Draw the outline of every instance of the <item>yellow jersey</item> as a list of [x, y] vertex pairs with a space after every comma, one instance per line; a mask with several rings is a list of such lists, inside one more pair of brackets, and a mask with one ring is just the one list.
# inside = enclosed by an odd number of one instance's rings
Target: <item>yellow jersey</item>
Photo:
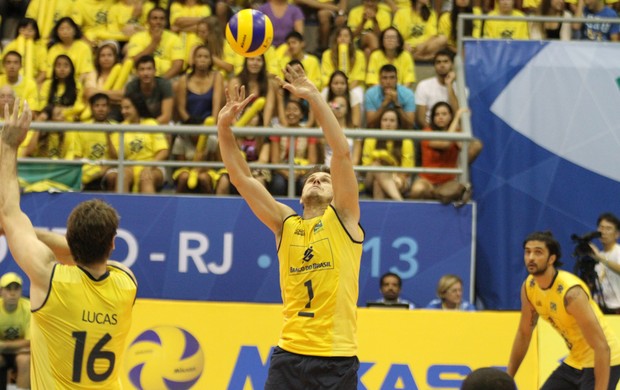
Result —
[[3, 299], [0, 298], [0, 340], [9, 340], [30, 339], [30, 329], [31, 311], [30, 301], [26, 298], [20, 297], [17, 304], [17, 307], [14, 311], [10, 312], [5, 309]]
[[588, 296], [590, 304], [607, 339], [611, 353], [611, 366], [620, 365], [620, 342], [607, 323], [599, 307], [593, 300], [589, 289], [583, 281], [573, 274], [559, 270], [550, 287], [544, 290], [537, 285], [532, 275], [527, 278], [525, 284], [527, 298], [539, 315], [556, 329], [563, 338], [569, 350], [569, 354], [565, 361], [567, 365], [578, 369], [594, 367], [594, 351], [589, 345], [583, 335], [574, 317], [567, 313], [564, 303], [564, 299], [567, 292], [571, 287], [580, 286]]
[[[281, 240], [278, 250], [280, 269], [280, 283], [282, 290], [284, 324], [278, 346], [289, 352], [305, 355], [329, 357], [334, 356], [355, 356], [357, 352], [356, 321], [356, 310], [359, 288], [359, 274], [362, 249], [362, 242], [354, 241], [341, 223], [335, 209], [330, 205], [322, 216], [305, 220], [299, 215], [291, 215], [284, 221]], [[358, 225], [358, 229], [363, 233], [362, 227]]]
[[133, 279], [124, 271], [114, 266], [108, 265], [108, 272], [97, 280], [80, 267], [56, 264], [52, 272], [51, 283], [47, 298], [42, 306], [32, 313], [31, 374], [32, 390], [77, 389], [120, 389], [119, 366], [121, 362], [127, 335], [131, 325], [133, 304], [135, 300], [137, 287]]
[[381, 50], [374, 50], [369, 57], [366, 76], [366, 83], [367, 87], [379, 84], [379, 75], [381, 67], [387, 64], [393, 64], [397, 69], [398, 83], [405, 86], [413, 83], [416, 81], [415, 72], [415, 64], [410, 54], [404, 50], [394, 59], [388, 59], [384, 52]]

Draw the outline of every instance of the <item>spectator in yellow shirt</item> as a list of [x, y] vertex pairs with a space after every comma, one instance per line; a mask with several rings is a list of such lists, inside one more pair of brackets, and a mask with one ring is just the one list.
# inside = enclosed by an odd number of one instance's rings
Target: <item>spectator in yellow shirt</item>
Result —
[[432, 60], [436, 52], [445, 47], [447, 41], [447, 37], [439, 36], [437, 32], [437, 15], [433, 9], [429, 6], [429, 0], [411, 0], [411, 7], [404, 9], [399, 9], [395, 14], [393, 20], [393, 26], [397, 28], [405, 41], [405, 48], [410, 51], [415, 61], [428, 61]]
[[348, 25], [351, 29], [355, 40], [363, 51], [367, 59], [371, 52], [379, 47], [379, 37], [382, 31], [389, 27], [391, 23], [391, 14], [388, 8], [384, 5], [379, 4], [379, 0], [363, 0], [362, 4], [353, 8], [349, 13], [348, 21]]
[[379, 49], [372, 52], [369, 59], [366, 76], [366, 84], [368, 88], [379, 83], [379, 71], [384, 64], [393, 64], [398, 70], [398, 83], [411, 89], [416, 79], [414, 62], [409, 52], [404, 49], [404, 41], [401, 35], [397, 29], [393, 27], [389, 27], [381, 33], [380, 45]]
[[0, 75], [0, 87], [6, 85], [10, 86], [15, 91], [15, 95], [22, 100], [28, 101], [33, 106], [37, 106], [39, 99], [39, 92], [35, 81], [31, 78], [21, 74], [20, 73], [22, 66], [22, 56], [18, 53], [14, 51], [9, 51], [4, 56], [2, 63], [4, 70], [4, 74]]
[[[22, 68], [20, 73], [33, 78], [39, 85], [43, 83], [47, 75], [47, 48], [44, 41], [41, 38], [36, 20], [29, 18], [24, 18], [18, 22], [17, 29], [17, 38], [12, 41], [4, 47], [3, 52], [7, 53], [13, 50], [22, 56]], [[32, 40], [33, 47], [30, 53], [27, 47], [29, 40]]]
[[166, 29], [166, 24], [167, 18], [165, 10], [159, 7], [155, 7], [148, 13], [148, 31], [138, 32], [131, 37], [128, 43], [127, 52], [127, 56], [135, 62], [140, 58], [146, 55], [150, 55], [155, 58], [157, 75], [167, 79], [171, 79], [181, 74], [183, 70], [185, 51], [180, 38], [174, 33]]
[[56, 24], [52, 32], [51, 46], [49, 48], [47, 56], [48, 70], [48, 78], [52, 76], [54, 62], [59, 55], [67, 55], [72, 61], [75, 71], [76, 77], [84, 84], [88, 84], [94, 75], [94, 70], [92, 50], [91, 46], [82, 39], [82, 32], [78, 25], [69, 17], [63, 17]]
[[[484, 38], [499, 39], [521, 39], [525, 40], [529, 39], [529, 29], [526, 21], [487, 20], [484, 22], [484, 30], [483, 34]], [[498, 5], [497, 10], [492, 11], [487, 15], [492, 16], [525, 16], [522, 12], [514, 9], [514, 0], [498, 0]]]

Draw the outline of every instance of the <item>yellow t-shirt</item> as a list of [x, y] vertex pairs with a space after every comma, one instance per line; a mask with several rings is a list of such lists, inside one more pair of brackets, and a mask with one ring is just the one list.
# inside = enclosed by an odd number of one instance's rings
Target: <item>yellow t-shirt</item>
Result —
[[[304, 68], [306, 74], [309, 80], [316, 86], [319, 91], [322, 89], [322, 82], [321, 65], [317, 57], [313, 55], [309, 54], [305, 54], [301, 62]], [[285, 49], [283, 54], [279, 56], [278, 55], [279, 63], [277, 67], [278, 71], [276, 75], [283, 78], [283, 74], [282, 71], [291, 60], [291, 57], [287, 54]], [[286, 44], [283, 45], [286, 48]]]
[[[76, 96], [76, 100], [71, 111], [71, 118], [80, 115], [85, 110], [86, 106], [83, 99], [83, 85], [76, 79], [76, 87], [77, 91]], [[52, 80], [46, 80], [43, 84], [40, 90], [38, 104], [36, 108], [38, 111], [42, 111], [46, 106], [48, 104], [51, 91]], [[64, 83], [59, 83], [56, 93], [53, 99], [53, 104], [59, 104], [59, 99], [64, 93], [66, 87]], [[70, 118], [65, 118], [69, 120]]]
[[387, 64], [393, 64], [397, 69], [398, 83], [404, 85], [416, 82], [415, 71], [415, 64], [409, 52], [405, 51], [401, 52], [399, 56], [392, 61], [388, 59], [383, 51], [379, 50], [374, 50], [369, 57], [366, 78], [366, 83], [367, 87], [378, 84], [379, 82], [379, 75], [381, 67]]
[[[74, 158], [86, 158], [93, 161], [100, 160], [110, 160], [111, 158], [109, 150], [106, 132], [76, 131], [74, 139]], [[82, 167], [82, 182], [87, 185], [97, 177], [99, 177], [105, 168], [100, 165], [84, 164]], [[90, 121], [84, 123], [93, 123], [92, 119]]]
[[[448, 38], [448, 44], [453, 47], [457, 45], [454, 39], [452, 39], [452, 26], [451, 13], [447, 12], [441, 15], [439, 19], [438, 26], [438, 35], [444, 36]], [[476, 38], [480, 38], [481, 32], [482, 20], [473, 20], [473, 26], [472, 37]], [[473, 7], [473, 15], [482, 15], [482, 11], [480, 7]]]
[[0, 298], [0, 340], [13, 340], [24, 339], [29, 340], [31, 334], [30, 329], [31, 311], [30, 301], [26, 298], [20, 297], [17, 304], [17, 308], [11, 312], [7, 311], [4, 306], [3, 299]]
[[[159, 45], [153, 54], [156, 65], [156, 75], [161, 76], [169, 70], [173, 61], [178, 60], [184, 60], [185, 56], [185, 49], [178, 35], [170, 31], [166, 30], [163, 34]], [[132, 57], [136, 55], [146, 48], [151, 41], [151, 37], [149, 31], [143, 31], [135, 34], [131, 37], [128, 43], [128, 57]]]
[[91, 48], [84, 40], [77, 40], [67, 49], [64, 45], [57, 43], [50, 47], [47, 54], [47, 78], [52, 78], [54, 62], [57, 56], [63, 54], [68, 56], [74, 65], [76, 78], [80, 78], [83, 75], [94, 71], [93, 53]]
[[[124, 133], [124, 149], [125, 159], [133, 161], [152, 161], [155, 156], [158, 152], [169, 148], [169, 146], [164, 133]], [[153, 119], [142, 119], [140, 122], [141, 125], [157, 126], [159, 124]], [[119, 150], [119, 136], [117, 132], [112, 135], [112, 142], [117, 151]], [[123, 122], [123, 124], [128, 124], [127, 122]]]
[[39, 91], [35, 80], [31, 78], [27, 78], [20, 75], [17, 84], [10, 84], [8, 80], [6, 75], [0, 75], [0, 87], [6, 85], [10, 85], [14, 92], [16, 96], [22, 100], [28, 101], [30, 107], [36, 109], [39, 105]]
[[366, 74], [366, 59], [363, 52], [357, 48], [355, 52], [355, 63], [352, 65], [347, 63], [346, 69], [340, 69], [339, 65], [333, 62], [331, 57], [332, 49], [328, 49], [322, 54], [321, 69], [322, 76], [323, 78], [322, 85], [326, 86], [329, 84], [329, 80], [332, 74], [336, 70], [343, 70], [349, 79], [349, 84], [353, 81], [359, 81], [363, 84], [365, 82]]
[[32, 343], [31, 347], [32, 365], [32, 389], [39, 389], [115, 389], [121, 389], [119, 374], [128, 333], [131, 325], [133, 304], [136, 296], [137, 286], [131, 277], [124, 271], [116, 267], [108, 265], [108, 274], [98, 280], [94, 280], [87, 272], [76, 266], [67, 266], [58, 264], [54, 266], [50, 288], [47, 299], [41, 308], [35, 310], [32, 315]]
[[364, 141], [362, 151], [362, 165], [367, 166], [372, 165], [375, 160], [381, 160], [383, 165], [399, 166], [405, 168], [410, 168], [415, 166], [415, 151], [413, 141], [408, 139], [402, 140], [400, 162], [398, 160], [392, 153], [394, 148], [394, 141], [386, 141], [385, 149], [379, 150], [377, 148], [377, 139], [373, 138], [366, 138]]
[[[362, 250], [362, 242], [353, 241], [341, 223], [333, 207], [329, 206], [323, 215], [305, 220], [297, 215], [290, 216], [284, 221], [281, 240], [278, 250], [280, 277], [280, 284], [282, 291], [284, 324], [278, 345], [285, 350], [297, 354], [317, 356], [353, 356], [357, 355], [356, 318], [356, 308], [359, 289], [359, 273]], [[363, 233], [361, 226], [357, 228]]]
[[78, 26], [80, 26], [84, 35], [90, 40], [95, 41], [108, 38], [109, 37], [107, 29], [107, 18], [110, 7], [117, 1], [115, 0], [79, 0], [74, 3], [72, 14], [72, 18]]
[[[529, 30], [527, 22], [523, 21], [488, 20], [484, 24], [484, 30], [483, 34], [484, 38], [499, 39], [521, 39], [525, 40], [529, 39]], [[513, 10], [511, 16], [524, 16], [524, 14], [517, 10]], [[499, 11], [491, 11], [488, 16], [495, 16], [499, 15]]]
[[[45, 132], [47, 139], [46, 141], [39, 139], [39, 142], [31, 156], [33, 157], [70, 160], [74, 159], [74, 132], [66, 131], [68, 132]], [[33, 133], [29, 131], [27, 138], [22, 145], [26, 145], [26, 141], [29, 142], [33, 135]]]
[[3, 57], [10, 51], [18, 52], [22, 57], [22, 67], [19, 73], [24, 74], [27, 65], [27, 61], [33, 61], [32, 67], [33, 69], [33, 73], [32, 77], [36, 78], [39, 72], [47, 72], [47, 48], [42, 40], [35, 42], [33, 49], [34, 52], [32, 58], [27, 58], [25, 46], [20, 45], [20, 37], [10, 42], [3, 50]]
[[437, 15], [432, 9], [429, 17], [426, 21], [415, 11], [410, 7], [406, 9], [400, 9], [395, 13], [392, 25], [398, 30], [402, 36], [404, 41], [412, 47], [415, 47], [419, 44], [437, 35]]
[[[72, 11], [75, 0], [57, 0], [52, 3], [50, 0], [30, 0], [25, 16], [36, 20], [38, 25], [41, 37], [44, 41], [51, 36], [51, 32], [57, 21], [66, 16], [72, 16]], [[52, 13], [49, 12], [50, 3], [54, 5], [54, 9]]]
[[[364, 8], [363, 4], [352, 8], [349, 13], [347, 20], [347, 25], [354, 31], [363, 22]], [[382, 31], [391, 26], [392, 16], [388, 8], [382, 7], [378, 7], [376, 15], [377, 22], [380, 30]], [[367, 20], [364, 25], [364, 30], [372, 30], [373, 26], [373, 21]]]
[[564, 362], [570, 366], [578, 369], [594, 367], [594, 350], [590, 347], [582, 333], [574, 317], [567, 313], [564, 303], [564, 298], [568, 290], [575, 286], [580, 286], [588, 296], [590, 305], [604, 333], [610, 348], [610, 362], [612, 366], [620, 364], [620, 343], [616, 335], [609, 326], [597, 304], [593, 301], [590, 291], [583, 281], [576, 276], [565, 271], [559, 270], [551, 286], [546, 289], [539, 288], [531, 274], [525, 281], [526, 296], [528, 300], [540, 316], [554, 327], [564, 339], [569, 350], [569, 354]]

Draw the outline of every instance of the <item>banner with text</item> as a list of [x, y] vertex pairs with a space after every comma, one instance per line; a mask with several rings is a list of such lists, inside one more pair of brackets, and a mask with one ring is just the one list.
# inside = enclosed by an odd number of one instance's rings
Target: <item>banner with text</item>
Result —
[[[35, 226], [64, 233], [68, 215], [79, 202], [95, 197], [104, 199], [118, 210], [121, 220], [113, 258], [132, 268], [139, 282], [139, 298], [281, 303], [275, 240], [272, 232], [260, 222], [241, 198], [224, 197], [149, 196], [74, 193], [52, 194], [27, 194], [22, 197], [22, 207]], [[423, 307], [435, 297], [436, 283], [444, 273], [458, 274], [464, 281], [464, 295], [471, 298], [473, 205], [458, 208], [432, 203], [367, 201], [361, 203], [362, 215], [361, 224], [366, 234], [360, 276], [360, 304], [380, 298], [379, 279], [384, 272], [395, 272], [403, 278], [402, 296]], [[0, 274], [9, 271], [20, 271], [10, 257], [5, 238], [0, 237]], [[282, 200], [300, 212], [298, 200]]]

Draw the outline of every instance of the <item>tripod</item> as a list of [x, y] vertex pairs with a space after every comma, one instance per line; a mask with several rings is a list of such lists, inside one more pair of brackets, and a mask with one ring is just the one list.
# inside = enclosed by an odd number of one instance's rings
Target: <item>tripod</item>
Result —
[[590, 290], [592, 297], [599, 306], [602, 311], [606, 313], [608, 309], [604, 299], [603, 291], [603, 287], [600, 282], [597, 272], [595, 270], [596, 260], [587, 255], [578, 257], [575, 267], [575, 272], [586, 284]]

